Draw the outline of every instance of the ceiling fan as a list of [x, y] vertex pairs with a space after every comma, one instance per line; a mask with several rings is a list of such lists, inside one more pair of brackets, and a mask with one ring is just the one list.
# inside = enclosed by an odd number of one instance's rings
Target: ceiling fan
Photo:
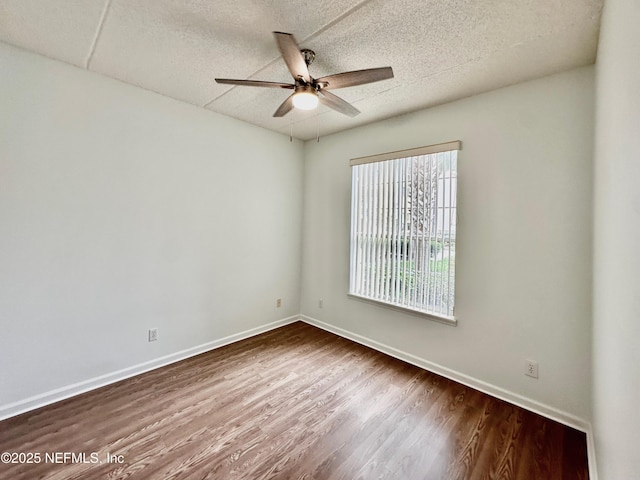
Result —
[[278, 32], [273, 32], [279, 49], [286, 64], [294, 80], [292, 84], [288, 83], [248, 80], [215, 78], [216, 83], [234, 85], [289, 89], [294, 91], [279, 107], [274, 113], [273, 117], [283, 117], [295, 107], [304, 110], [310, 110], [316, 108], [319, 102], [334, 110], [351, 117], [357, 116], [361, 112], [352, 105], [329, 91], [335, 89], [365, 84], [393, 78], [393, 72], [391, 67], [384, 67], [352, 71], [335, 74], [315, 79], [310, 75], [308, 68], [315, 58], [315, 52], [308, 49], [300, 49], [293, 35], [288, 33]]

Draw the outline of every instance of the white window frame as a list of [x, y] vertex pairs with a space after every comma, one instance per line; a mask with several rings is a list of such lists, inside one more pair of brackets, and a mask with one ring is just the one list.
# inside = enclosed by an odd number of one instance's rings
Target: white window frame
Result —
[[457, 323], [454, 313], [455, 291], [455, 237], [457, 218], [457, 152], [463, 148], [461, 140], [440, 144], [351, 159], [352, 175], [349, 297], [381, 305], [452, 325]]

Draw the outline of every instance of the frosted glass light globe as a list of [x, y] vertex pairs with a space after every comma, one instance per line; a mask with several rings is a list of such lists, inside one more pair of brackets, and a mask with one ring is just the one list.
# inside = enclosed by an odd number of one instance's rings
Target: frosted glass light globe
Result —
[[301, 89], [295, 93], [292, 100], [294, 107], [303, 110], [312, 110], [317, 107], [319, 102], [318, 97], [315, 91], [310, 87], [301, 88]]

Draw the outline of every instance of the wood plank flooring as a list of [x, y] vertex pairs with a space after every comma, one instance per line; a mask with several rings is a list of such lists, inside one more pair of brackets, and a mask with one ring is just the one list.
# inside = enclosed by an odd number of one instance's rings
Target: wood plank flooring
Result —
[[288, 479], [323, 480], [334, 479], [451, 480], [476, 479], [561, 480], [588, 479], [585, 434], [304, 323], [296, 323], [2, 422], [0, 422], [0, 452], [40, 454], [40, 463], [22, 464], [0, 463], [0, 479]]

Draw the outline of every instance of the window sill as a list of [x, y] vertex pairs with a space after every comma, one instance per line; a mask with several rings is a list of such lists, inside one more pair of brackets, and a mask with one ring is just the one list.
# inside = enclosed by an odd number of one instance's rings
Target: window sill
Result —
[[444, 316], [413, 309], [380, 301], [354, 294], [348, 293], [347, 296], [352, 299], [365, 302], [370, 303], [391, 309], [405, 313], [411, 314], [417, 316], [441, 323], [451, 326], [457, 326], [457, 321], [455, 317]]

